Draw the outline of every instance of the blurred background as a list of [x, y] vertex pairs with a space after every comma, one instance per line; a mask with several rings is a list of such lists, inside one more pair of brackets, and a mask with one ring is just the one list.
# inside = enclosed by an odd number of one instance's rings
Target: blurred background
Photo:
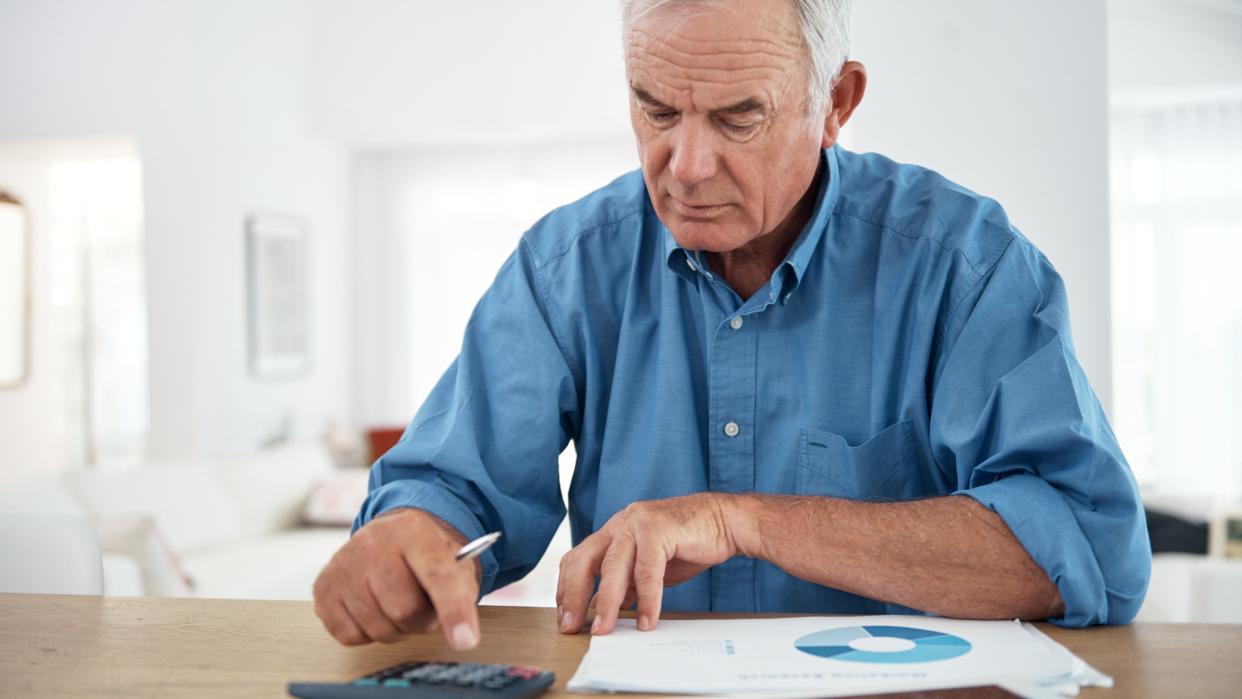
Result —
[[[343, 541], [365, 488], [365, 466], [393, 442], [455, 355], [468, 314], [520, 236], [535, 219], [638, 166], [628, 121], [617, 4], [614, 0], [441, 3], [382, 0], [0, 0], [0, 411], [0, 513], [21, 523], [86, 521], [101, 543], [104, 593], [308, 599], [314, 575]], [[867, 0], [856, 3], [852, 57], [869, 66], [869, 92], [842, 140], [847, 147], [924, 165], [1003, 203], [1016, 225], [1048, 254], [1068, 282], [1078, 354], [1108, 412], [1144, 493], [1158, 562], [1144, 620], [1242, 621], [1242, 231], [1242, 0]], [[487, 602], [552, 605], [556, 562], [570, 543], [563, 528], [536, 573]], [[566, 487], [575, 461], [571, 446], [559, 466]]]

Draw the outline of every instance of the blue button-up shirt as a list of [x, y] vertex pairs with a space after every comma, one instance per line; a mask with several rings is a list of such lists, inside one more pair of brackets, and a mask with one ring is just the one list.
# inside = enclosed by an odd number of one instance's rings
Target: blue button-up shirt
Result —
[[[471, 538], [500, 529], [506, 536], [483, 557], [483, 592], [520, 579], [536, 565], [566, 512], [558, 484], [557, 456], [574, 439], [578, 459], [569, 491], [568, 513], [575, 545], [631, 502], [702, 492], [792, 494], [889, 501], [955, 494], [970, 496], [998, 513], [1059, 589], [1066, 608], [1062, 624], [1125, 623], [1139, 610], [1150, 574], [1150, 549], [1135, 482], [1072, 347], [1065, 287], [1049, 261], [1011, 225], [1000, 206], [927, 170], [835, 147], [823, 152], [825, 163], [810, 221], [766, 286], [744, 301], [693, 251], [680, 248], [655, 213], [637, 170], [538, 221], [524, 236], [473, 313], [459, 354], [395, 447], [376, 462], [356, 528], [387, 509], [412, 506], [433, 512]], [[767, 561], [737, 557], [665, 592], [665, 610], [880, 613], [910, 610], [794, 578]]]

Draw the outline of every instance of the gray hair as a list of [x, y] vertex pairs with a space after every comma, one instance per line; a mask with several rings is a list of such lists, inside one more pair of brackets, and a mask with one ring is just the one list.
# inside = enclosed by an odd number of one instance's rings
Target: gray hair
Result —
[[[853, 0], [793, 0], [797, 9], [803, 44], [807, 49], [810, 65], [810, 81], [808, 97], [810, 112], [817, 113], [827, 104], [839, 72], [848, 55], [850, 39], [850, 18]], [[634, 17], [632, 10], [635, 0], [622, 0], [622, 20], [623, 32], [627, 32]], [[646, 0], [645, 12], [676, 0]], [[710, 0], [681, 0], [687, 1], [706, 2]]]

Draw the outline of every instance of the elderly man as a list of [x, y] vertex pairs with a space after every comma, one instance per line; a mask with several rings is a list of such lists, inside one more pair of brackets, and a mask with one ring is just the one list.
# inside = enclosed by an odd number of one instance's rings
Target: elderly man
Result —
[[[560, 632], [590, 631], [606, 635], [623, 609], [636, 603], [638, 628], [652, 629], [662, 610], [882, 613], [918, 611], [956, 617], [1048, 619], [1067, 626], [1128, 622], [1142, 604], [1151, 558], [1135, 483], [1072, 348], [1064, 286], [1048, 260], [1010, 224], [1000, 206], [927, 170], [836, 147], [838, 134], [864, 96], [864, 66], [847, 60], [849, 0], [633, 0], [625, 5], [624, 40], [633, 127], [643, 168], [540, 220], [523, 237], [470, 319], [461, 351], [395, 448], [377, 462], [354, 535], [326, 567], [315, 586], [316, 613], [343, 644], [393, 640], [440, 625], [456, 649], [478, 644], [477, 595], [519, 579], [536, 564], [565, 514], [558, 484], [556, 457], [572, 438], [579, 454], [567, 505], [575, 546], [562, 560], [557, 600]], [[506, 536], [474, 565], [454, 562], [454, 552], [466, 541], [494, 529]]]

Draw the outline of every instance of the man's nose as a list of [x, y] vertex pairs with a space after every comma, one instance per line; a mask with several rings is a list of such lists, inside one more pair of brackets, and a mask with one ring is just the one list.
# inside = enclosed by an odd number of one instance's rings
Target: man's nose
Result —
[[716, 174], [718, 163], [718, 154], [713, 135], [706, 126], [690, 121], [683, 121], [675, 130], [673, 142], [673, 150], [670, 163], [670, 173], [679, 184], [689, 186], [708, 180]]

